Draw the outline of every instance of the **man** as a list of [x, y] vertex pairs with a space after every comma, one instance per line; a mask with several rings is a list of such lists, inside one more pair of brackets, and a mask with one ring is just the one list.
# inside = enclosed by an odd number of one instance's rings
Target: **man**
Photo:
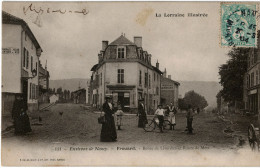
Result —
[[155, 111], [155, 115], [156, 115], [159, 121], [160, 132], [163, 132], [163, 128], [164, 116], [164, 109], [162, 109], [162, 105], [158, 105], [158, 109]]
[[111, 101], [111, 97], [110, 96], [106, 96], [106, 100], [104, 104], [103, 105], [103, 110], [105, 113], [105, 121], [102, 125], [100, 140], [103, 142], [112, 142], [117, 141], [117, 136], [115, 124], [114, 118], [112, 114], [114, 113], [114, 110], [113, 105]]
[[144, 103], [144, 99], [143, 98], [139, 100], [138, 111], [137, 116], [139, 116], [138, 127], [140, 128], [144, 128], [145, 124], [147, 124], [147, 117], [145, 111]]
[[193, 132], [192, 124], [194, 113], [194, 111], [192, 107], [190, 106], [192, 105], [188, 105], [188, 110], [186, 116], [187, 120], [187, 124], [188, 134], [192, 134]]
[[172, 102], [169, 107], [168, 105], [169, 117], [169, 122], [171, 123], [171, 127], [170, 130], [174, 130], [174, 126], [176, 125], [175, 115], [177, 112], [177, 111], [174, 105], [173, 104]]

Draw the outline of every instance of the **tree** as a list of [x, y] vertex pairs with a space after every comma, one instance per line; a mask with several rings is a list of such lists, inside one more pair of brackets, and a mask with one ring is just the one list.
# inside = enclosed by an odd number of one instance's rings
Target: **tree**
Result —
[[227, 62], [219, 67], [220, 83], [223, 87], [224, 88], [220, 91], [221, 97], [223, 97], [226, 102], [234, 103], [236, 101], [240, 101], [240, 103], [243, 99], [243, 84], [244, 76], [247, 70], [247, 56], [249, 52], [249, 48], [233, 48], [233, 49], [229, 51], [228, 55], [230, 58]]
[[185, 102], [184, 99], [180, 98], [179, 97], [178, 102], [179, 108], [182, 110], [184, 110], [188, 108], [188, 106]]
[[208, 106], [208, 104], [205, 98], [197, 93], [193, 90], [191, 91], [190, 91], [186, 93], [185, 94], [184, 98], [183, 99], [185, 103], [185, 104], [190, 105], [193, 107], [200, 107], [198, 108], [203, 109]]

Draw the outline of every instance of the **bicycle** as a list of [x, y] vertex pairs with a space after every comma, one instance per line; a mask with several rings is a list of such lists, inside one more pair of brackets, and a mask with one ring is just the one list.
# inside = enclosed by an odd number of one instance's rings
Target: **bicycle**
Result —
[[[156, 120], [157, 117], [155, 117], [157, 116], [153, 117], [153, 119], [147, 119], [147, 121], [144, 125], [144, 128], [143, 128], [146, 132], [150, 132], [154, 131], [156, 127], [160, 128], [159, 125], [159, 124]], [[171, 126], [171, 123], [166, 119], [164, 119], [163, 126], [163, 130], [170, 130]]]

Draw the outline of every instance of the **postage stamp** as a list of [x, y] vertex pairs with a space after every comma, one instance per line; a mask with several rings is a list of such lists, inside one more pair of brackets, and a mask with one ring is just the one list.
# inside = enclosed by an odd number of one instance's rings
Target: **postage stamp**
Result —
[[257, 14], [256, 5], [254, 4], [228, 4], [222, 3], [221, 6], [221, 46], [228, 46], [249, 47], [255, 47], [257, 42], [256, 37], [256, 12]]

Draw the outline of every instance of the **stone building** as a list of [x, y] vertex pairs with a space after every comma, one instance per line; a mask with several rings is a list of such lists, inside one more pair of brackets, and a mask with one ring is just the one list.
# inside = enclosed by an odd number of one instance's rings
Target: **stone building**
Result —
[[100, 108], [104, 102], [105, 95], [112, 95], [112, 100], [116, 107], [120, 104], [123, 108], [124, 111], [136, 111], [138, 105], [138, 101], [141, 97], [145, 99], [145, 106], [148, 113], [152, 112], [157, 106], [160, 102], [160, 87], [161, 75], [162, 73], [159, 69], [159, 63], [156, 64], [156, 67], [151, 64], [152, 55], [143, 49], [142, 44], [142, 37], [134, 37], [134, 42], [132, 42], [122, 35], [114, 41], [110, 43], [107, 41], [102, 41], [102, 48], [98, 56], [98, 64], [94, 65], [91, 69], [92, 73], [90, 85], [90, 96], [92, 100], [88, 101], [94, 106]]
[[48, 70], [47, 69], [47, 62], [46, 60], [45, 69], [42, 65], [40, 61], [39, 62], [39, 103], [48, 103], [49, 101], [49, 96], [50, 96], [48, 92], [49, 88], [49, 81], [50, 75]]
[[21, 94], [27, 99], [29, 114], [33, 114], [32, 112], [36, 111], [38, 108], [39, 78], [39, 59], [41, 55], [42, 51], [41, 47], [33, 33], [30, 28], [25, 21], [21, 19], [3, 11], [2, 14], [2, 108], [3, 108], [2, 112], [3, 116], [7, 115], [11, 115], [11, 112], [16, 93], [17, 94]]
[[85, 104], [86, 102], [86, 89], [84, 88], [77, 90], [71, 93], [72, 97], [73, 103], [78, 104]]
[[245, 109], [249, 110], [249, 112], [256, 114], [260, 114], [260, 31], [258, 31], [258, 40], [257, 47], [255, 48], [251, 48], [249, 53], [247, 61], [248, 65], [247, 68], [247, 72], [245, 76], [244, 93], [244, 97], [243, 97], [245, 105]]
[[161, 104], [164, 106], [168, 105], [172, 102], [177, 108], [178, 104], [179, 90], [180, 83], [171, 79], [171, 75], [168, 75], [168, 78], [167, 75], [166, 68], [161, 79]]

